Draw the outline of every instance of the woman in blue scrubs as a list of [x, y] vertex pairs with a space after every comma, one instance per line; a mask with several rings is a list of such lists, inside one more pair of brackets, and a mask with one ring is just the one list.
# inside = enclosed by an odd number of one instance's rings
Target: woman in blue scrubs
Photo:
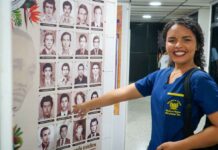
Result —
[[202, 69], [204, 68], [204, 39], [202, 31], [198, 23], [188, 18], [179, 18], [166, 24], [163, 30], [163, 37], [165, 41], [166, 50], [173, 64], [172, 67], [170, 67], [156, 71], [139, 80], [135, 83], [131, 84], [126, 87], [114, 90], [103, 95], [91, 101], [89, 101], [80, 105], [73, 106], [74, 113], [79, 113], [79, 115], [83, 116], [91, 109], [110, 105], [116, 103], [151, 95], [152, 127], [152, 134], [148, 150], [188, 150], [207, 147], [218, 143], [218, 88], [214, 80], [206, 73], [199, 70], [193, 73], [190, 80], [191, 88], [193, 94], [192, 99], [193, 103], [191, 121], [192, 119], [193, 132], [196, 128], [201, 118], [205, 113], [213, 125], [202, 131], [187, 138], [183, 135], [184, 117], [184, 88], [183, 86], [184, 80], [188, 73], [194, 68], [198, 67]]

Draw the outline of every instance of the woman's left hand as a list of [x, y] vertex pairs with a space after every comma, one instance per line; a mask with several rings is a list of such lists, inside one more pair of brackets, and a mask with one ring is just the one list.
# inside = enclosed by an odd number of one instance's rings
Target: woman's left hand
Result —
[[185, 145], [178, 144], [180, 143], [178, 142], [166, 142], [162, 144], [157, 147], [157, 150], [187, 150], [189, 149], [185, 148]]

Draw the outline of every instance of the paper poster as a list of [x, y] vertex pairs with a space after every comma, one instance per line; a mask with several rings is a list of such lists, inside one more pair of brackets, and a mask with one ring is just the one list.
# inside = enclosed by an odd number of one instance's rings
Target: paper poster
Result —
[[[101, 135], [102, 112], [100, 108], [92, 110], [81, 120], [77, 114], [72, 114], [72, 106], [91, 100], [99, 96], [103, 93], [103, 88], [104, 52], [105, 46], [104, 41], [105, 37], [104, 33], [105, 7], [104, 1], [90, 0], [43, 0], [33, 1], [27, 0], [19, 9], [13, 10], [13, 39], [13, 49], [14, 93], [14, 125], [18, 126], [23, 133], [19, 136], [23, 141], [20, 145], [20, 150], [33, 149], [41, 150], [45, 149], [52, 150], [56, 149], [60, 150], [64, 149], [69, 150], [100, 150], [101, 144]], [[22, 6], [33, 6], [26, 9]], [[20, 14], [20, 18], [17, 18], [18, 14]]]

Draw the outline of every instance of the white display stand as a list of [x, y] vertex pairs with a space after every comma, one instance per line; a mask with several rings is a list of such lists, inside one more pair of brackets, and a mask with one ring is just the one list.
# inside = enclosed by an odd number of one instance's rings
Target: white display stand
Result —
[[3, 150], [12, 150], [12, 99], [12, 67], [11, 43], [11, 31], [10, 20], [11, 22], [10, 9], [11, 1], [0, 1], [0, 31], [1, 34], [0, 39], [0, 149]]
[[[121, 84], [120, 82], [121, 87], [125, 86], [129, 84], [129, 69], [130, 49], [130, 4], [128, 3], [124, 3], [120, 4], [117, 4], [122, 6], [122, 35], [121, 61]], [[128, 102], [122, 102], [124, 103], [120, 103], [120, 114], [119, 116], [115, 116], [114, 121], [114, 136], [113, 141], [114, 141], [113, 145], [113, 149], [125, 150], [125, 140], [126, 126], [127, 120]]]
[[209, 7], [207, 8], [205, 8], [199, 9], [198, 14], [198, 22], [200, 25], [203, 31], [204, 37], [205, 38], [204, 41], [204, 50], [205, 50], [204, 52], [206, 64], [205, 69], [205, 71], [208, 71], [209, 65], [210, 48], [210, 41], [211, 33], [210, 35], [211, 29], [210, 31], [211, 25], [211, 9], [213, 8]]
[[[120, 103], [120, 114], [118, 115], [113, 115], [113, 111], [114, 107], [110, 106], [103, 108], [103, 122], [102, 126], [103, 130], [102, 146], [102, 150], [125, 150], [125, 136], [127, 109], [127, 102], [123, 102], [125, 103]], [[115, 46], [117, 46], [111, 43], [115, 43], [116, 38], [114, 34], [117, 31], [112, 27], [117, 24], [116, 23], [113, 16], [116, 16], [116, 12], [117, 12], [116, 8], [112, 8], [114, 9], [109, 9], [111, 13], [106, 16], [112, 19], [110, 23], [111, 24], [105, 24], [107, 25], [106, 30], [106, 47], [105, 70], [104, 87], [104, 91], [106, 92], [112, 89], [114, 89], [115, 73]], [[122, 12], [123, 10], [122, 17], [122, 35], [121, 70], [121, 87], [127, 85], [128, 85], [129, 79], [129, 62], [130, 48], [129, 50], [130, 42], [130, 5], [127, 3], [123, 4], [118, 4], [122, 6]], [[111, 7], [112, 3], [111, 4], [107, 4], [107, 7]]]

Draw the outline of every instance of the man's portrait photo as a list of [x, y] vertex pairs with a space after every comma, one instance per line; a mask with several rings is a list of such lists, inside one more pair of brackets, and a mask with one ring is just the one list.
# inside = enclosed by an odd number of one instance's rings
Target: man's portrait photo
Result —
[[88, 27], [89, 25], [89, 13], [88, 6], [85, 4], [79, 4], [78, 7], [77, 16], [77, 20], [76, 25], [81, 26]]
[[60, 7], [61, 5], [60, 12], [62, 12], [62, 15], [60, 17], [60, 25], [67, 25], [72, 26], [73, 24], [73, 11], [72, 13], [73, 8], [73, 4], [71, 0], [63, 0], [61, 1], [62, 5], [61, 3]]
[[42, 121], [52, 119], [54, 118], [54, 101], [52, 96], [51, 95], [47, 95], [42, 97], [40, 95], [40, 98], [41, 100], [39, 104], [39, 121]]
[[[12, 45], [11, 43], [12, 49], [12, 54], [13, 52], [12, 59], [12, 64], [13, 90], [13, 115], [15, 116], [17, 111], [22, 110], [22, 106], [27, 99], [28, 102], [30, 97], [31, 99], [36, 92], [33, 92], [33, 91], [34, 84], [36, 76], [38, 79], [37, 68], [36, 70], [37, 62], [36, 51], [34, 46], [32, 37], [25, 31], [22, 30], [17, 28], [15, 30], [15, 27], [12, 31]], [[25, 43], [26, 44], [21, 44], [21, 43]]]
[[40, 55], [56, 55], [56, 43], [55, 45], [56, 37], [56, 31], [46, 30], [41, 30], [41, 45], [42, 49], [41, 50]]
[[61, 137], [57, 140], [56, 147], [60, 147], [70, 144], [70, 138], [67, 137], [68, 133], [69, 135], [68, 130], [68, 125], [66, 124], [62, 124], [59, 128], [59, 137]]
[[58, 70], [60, 70], [59, 73], [59, 79], [58, 86], [61, 87], [72, 86], [72, 80], [71, 73], [72, 75], [71, 70], [70, 63], [60, 63], [59, 61], [58, 65], [60, 69]]
[[86, 69], [84, 63], [79, 63], [77, 67], [77, 72], [78, 74], [74, 80], [74, 84], [76, 85], [81, 84], [87, 84], [87, 80], [86, 71], [87, 67]]
[[95, 35], [92, 40], [93, 44], [93, 48], [90, 53], [92, 55], [102, 55], [103, 52], [101, 48], [100, 49], [101, 41], [100, 36], [99, 35]]
[[93, 8], [93, 16], [92, 14], [93, 17], [92, 18], [91, 27], [102, 28], [103, 28], [103, 16], [102, 7], [98, 5], [95, 5]]
[[[97, 88], [98, 89], [95, 88], [93, 88], [89, 90], [89, 96], [88, 100], [93, 100], [97, 98], [102, 95], [102, 93], [101, 89]], [[95, 108], [97, 109], [89, 110], [93, 112], [93, 111], [97, 110], [98, 111], [97, 114], [100, 110], [100, 108]]]
[[38, 147], [38, 150], [54, 150], [55, 148], [53, 141], [54, 135], [54, 127], [51, 125], [49, 126], [42, 127], [38, 129], [39, 135], [39, 142], [40, 140], [39, 144], [40, 143]]
[[57, 117], [65, 117], [71, 115], [70, 106], [71, 106], [70, 97], [68, 93], [61, 93], [63, 94], [58, 94], [58, 106], [57, 111], [58, 109]]
[[99, 130], [98, 127], [98, 119], [96, 118], [92, 118], [90, 121], [90, 126], [89, 124], [90, 130], [90, 132], [87, 138], [88, 139], [100, 136], [100, 135], [98, 131]]
[[92, 100], [98, 98], [99, 96], [98, 91], [93, 91], [91, 94], [90, 100], [91, 99]]
[[87, 51], [88, 43], [88, 36], [85, 34], [81, 34], [78, 36], [77, 34], [78, 40], [78, 44], [77, 42], [78, 48], [76, 51], [76, 55], [88, 55], [88, 49]]
[[55, 64], [53, 63], [40, 63], [40, 88], [53, 88], [55, 85], [55, 66], [54, 68]]
[[59, 56], [72, 56], [73, 54], [73, 46], [72, 48], [73, 44], [72, 46], [73, 35], [72, 33], [68, 31], [63, 31], [65, 32], [59, 32], [60, 34], [60, 41], [59, 52]]
[[101, 72], [102, 74], [101, 69], [101, 62], [90, 62], [90, 83], [93, 84], [97, 83], [101, 83], [101, 79], [102, 81], [101, 76]]
[[57, 22], [56, 19], [56, 5], [55, 0], [44, 0], [42, 4], [42, 12], [40, 18], [41, 23], [55, 24]]
[[74, 121], [73, 132], [73, 142], [77, 142], [85, 140], [86, 130], [85, 126], [86, 124], [86, 120], [84, 119], [82, 120]]

